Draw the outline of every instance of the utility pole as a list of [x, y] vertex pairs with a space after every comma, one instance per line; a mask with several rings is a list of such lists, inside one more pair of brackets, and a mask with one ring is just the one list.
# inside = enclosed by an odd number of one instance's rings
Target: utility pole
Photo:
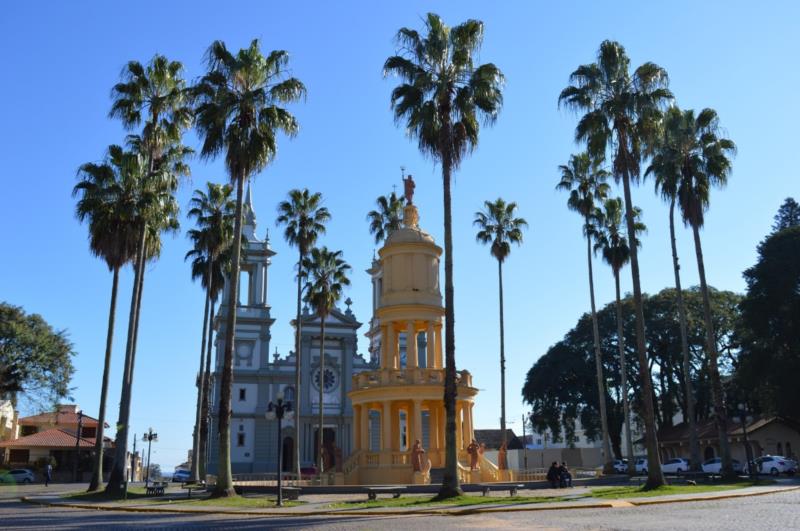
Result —
[[82, 431], [82, 411], [78, 411], [78, 421], [76, 434], [75, 453], [74, 468], [73, 472], [74, 482], [78, 482], [80, 451], [80, 443]]
[[523, 452], [524, 469], [527, 470], [528, 468], [528, 462], [527, 451], [528, 447], [526, 431], [526, 422], [525, 415], [523, 412], [522, 417], [523, 443], [524, 444], [523, 448]]
[[149, 482], [151, 463], [151, 445], [153, 441], [158, 441], [158, 437], [157, 433], [154, 433], [152, 428], [149, 428], [147, 434], [146, 432], [143, 438], [143, 441], [148, 443], [147, 469], [146, 474], [146, 486], [148, 486]]

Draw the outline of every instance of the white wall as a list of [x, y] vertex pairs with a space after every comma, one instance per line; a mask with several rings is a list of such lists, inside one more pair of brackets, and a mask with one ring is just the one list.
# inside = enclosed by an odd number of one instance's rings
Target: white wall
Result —
[[[234, 414], [241, 413], [255, 413], [258, 401], [258, 385], [250, 383], [233, 383], [232, 404], [232, 409]], [[240, 400], [240, 395], [242, 388], [245, 392], [245, 400]]]
[[[253, 462], [254, 458], [255, 420], [256, 419], [232, 419], [231, 430], [231, 460], [234, 462]], [[239, 433], [244, 433], [244, 445], [240, 447], [238, 443]]]

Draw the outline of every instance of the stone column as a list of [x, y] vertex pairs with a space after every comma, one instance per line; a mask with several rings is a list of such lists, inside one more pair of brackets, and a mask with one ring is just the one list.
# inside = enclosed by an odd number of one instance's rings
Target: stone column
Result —
[[465, 406], [463, 411], [464, 419], [464, 440], [470, 443], [474, 437], [473, 433], [472, 422], [472, 409], [473, 403], [469, 402], [465, 402]]
[[382, 450], [392, 450], [392, 422], [391, 401], [386, 400], [382, 402], [383, 407], [381, 415], [381, 420], [383, 431], [381, 446]]
[[397, 337], [394, 328], [393, 323], [389, 322], [387, 325], [387, 333], [386, 337], [387, 343], [387, 361], [386, 368], [396, 369], [398, 364], [398, 346]]
[[440, 418], [438, 407], [438, 405], [429, 405], [429, 445], [432, 448], [439, 448], [439, 434], [440, 430], [439, 426]]
[[407, 368], [412, 369], [416, 369], [418, 365], [417, 344], [415, 326], [414, 321], [408, 321], [406, 327], [406, 340], [407, 362]]
[[431, 368], [435, 367], [435, 347], [436, 343], [434, 333], [434, 327], [432, 322], [428, 322], [426, 329], [426, 367]]
[[435, 367], [440, 369], [444, 367], [443, 358], [442, 328], [441, 322], [435, 326]]
[[413, 399], [413, 437], [410, 442], [410, 446], [413, 447], [414, 440], [418, 439], [422, 442], [423, 438], [422, 429], [422, 420], [421, 416], [422, 410], [422, 403], [421, 399]]
[[369, 423], [369, 415], [370, 409], [367, 404], [362, 404], [360, 411], [360, 418], [357, 420], [360, 425], [360, 433], [359, 431], [360, 439], [359, 446], [361, 450], [368, 451], [370, 450]]
[[458, 454], [464, 448], [463, 439], [463, 423], [461, 417], [463, 409], [462, 404], [456, 401], [456, 448]]
[[388, 357], [389, 348], [388, 333], [388, 327], [385, 325], [381, 325], [380, 328], [381, 333], [380, 356], [380, 368], [386, 368], [389, 366]]

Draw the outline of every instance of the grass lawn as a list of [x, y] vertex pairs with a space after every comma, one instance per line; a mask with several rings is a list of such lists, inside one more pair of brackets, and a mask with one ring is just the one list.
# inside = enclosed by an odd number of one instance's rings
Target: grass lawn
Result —
[[[62, 496], [65, 500], [75, 502], [100, 502], [105, 501], [109, 502], [145, 504], [157, 506], [172, 505], [186, 507], [223, 507], [246, 508], [276, 508], [276, 498], [272, 496], [246, 496], [239, 496], [228, 498], [213, 498], [200, 494], [195, 493], [192, 498], [188, 498], [185, 492], [175, 497], [175, 493], [169, 493], [165, 496], [146, 496], [144, 487], [129, 488], [127, 501], [106, 495], [103, 491], [90, 493], [84, 492], [69, 493]], [[300, 505], [303, 501], [291, 501], [283, 500], [283, 507], [290, 507]]]
[[442, 501], [434, 501], [428, 496], [412, 496], [397, 498], [381, 498], [369, 501], [354, 501], [335, 503], [326, 506], [330, 508], [345, 508], [350, 509], [403, 507], [418, 508], [444, 506], [467, 506], [489, 504], [525, 504], [564, 501], [562, 497], [529, 497], [521, 496], [509, 497], [475, 496], [465, 495]]
[[[743, 481], [743, 482], [720, 484], [677, 485], [667, 485], [651, 490], [645, 490], [641, 487], [637, 486], [604, 487], [596, 488], [591, 490], [591, 496], [595, 498], [606, 499], [632, 498], [687, 494], [715, 492], [739, 489], [755, 485], [750, 481]], [[764, 485], [764, 480], [758, 483]]]

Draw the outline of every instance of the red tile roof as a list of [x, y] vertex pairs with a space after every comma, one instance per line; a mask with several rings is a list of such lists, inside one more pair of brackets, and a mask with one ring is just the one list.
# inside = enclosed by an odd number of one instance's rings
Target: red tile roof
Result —
[[[44, 425], [59, 425], [76, 426], [78, 423], [78, 414], [71, 412], [49, 412], [21, 418], [19, 420], [19, 425], [24, 426], [28, 426], [33, 425], [37, 426]], [[82, 425], [85, 427], [94, 427], [98, 426], [98, 420], [85, 414], [82, 417]], [[104, 427], [109, 427], [106, 422]]]
[[[17, 448], [43, 447], [50, 448], [75, 449], [76, 444], [76, 434], [57, 428], [47, 430], [13, 440], [0, 442], [0, 447]], [[94, 447], [94, 441], [86, 438], [81, 438], [79, 442], [80, 448], [88, 449]]]

